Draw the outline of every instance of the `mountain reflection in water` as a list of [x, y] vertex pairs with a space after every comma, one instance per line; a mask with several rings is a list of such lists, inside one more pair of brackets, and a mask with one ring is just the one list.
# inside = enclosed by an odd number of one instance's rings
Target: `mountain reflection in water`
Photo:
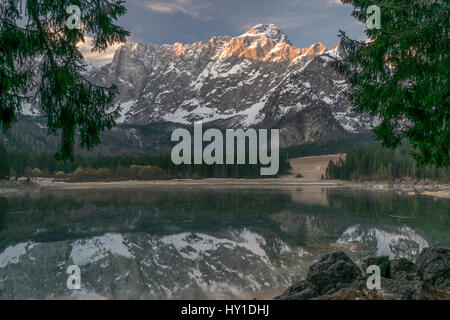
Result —
[[[450, 229], [449, 200], [418, 196], [406, 196], [387, 191], [367, 191], [317, 187], [273, 189], [267, 188], [224, 188], [208, 189], [192, 187], [188, 188], [102, 190], [56, 190], [0, 199], [0, 299], [94, 298], [101, 297], [110, 299], [234, 299], [271, 298], [305, 275], [308, 267], [322, 255], [337, 250], [344, 250], [356, 261], [370, 255], [388, 255], [393, 258], [399, 257], [414, 258], [424, 247], [437, 242], [449, 244], [448, 236]], [[66, 286], [68, 266], [76, 264], [81, 268], [81, 290], [71, 291]]]

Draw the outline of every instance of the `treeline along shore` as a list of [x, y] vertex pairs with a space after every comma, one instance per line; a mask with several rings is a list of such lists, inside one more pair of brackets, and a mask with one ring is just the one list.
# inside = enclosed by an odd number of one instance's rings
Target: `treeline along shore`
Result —
[[[232, 165], [222, 164], [211, 165], [201, 164], [189, 164], [175, 165], [172, 161], [170, 155], [140, 155], [136, 156], [128, 155], [110, 156], [106, 155], [86, 156], [77, 155], [73, 161], [57, 161], [52, 154], [48, 153], [35, 154], [24, 151], [8, 150], [0, 144], [0, 177], [21, 177], [34, 178], [45, 177], [63, 179], [69, 182], [92, 181], [150, 180], [181, 179], [220, 178], [262, 178], [260, 172], [261, 164], [236, 164]], [[288, 173], [290, 169], [288, 158], [280, 156], [279, 170], [278, 175], [282, 175]]]
[[[6, 147], [0, 143], [0, 177], [19, 177], [36, 178], [43, 177], [63, 179], [69, 182], [88, 181], [150, 180], [163, 179], [238, 178], [262, 178], [260, 169], [262, 165], [252, 165], [248, 164], [240, 165], [174, 165], [169, 155], [120, 155], [116, 156], [108, 155], [76, 155], [72, 161], [59, 161], [54, 158], [53, 154], [49, 152], [35, 153]], [[373, 140], [371, 135], [351, 135], [348, 139], [325, 143], [312, 143], [280, 150], [280, 156], [278, 176], [288, 174], [291, 168], [289, 159], [306, 156], [323, 155], [346, 152], [353, 147], [369, 143]]]
[[330, 161], [326, 173], [326, 178], [331, 179], [361, 181], [392, 181], [406, 179], [416, 180], [417, 181], [427, 179], [435, 182], [446, 183], [450, 183], [450, 167], [444, 167], [440, 168], [430, 165], [421, 167], [417, 165], [412, 155], [412, 149], [409, 143], [405, 142], [397, 148], [393, 150], [384, 148], [378, 143], [373, 143], [365, 145], [352, 149], [346, 154], [345, 158], [341, 158], [337, 161]]
[[[35, 178], [53, 178], [70, 182], [107, 181], [186, 179], [219, 178], [248, 179], [273, 178], [273, 176], [260, 176], [262, 164], [206, 165], [175, 165], [169, 155], [78, 155], [71, 161], [60, 161], [55, 159], [52, 153], [46, 152], [37, 154], [21, 150], [8, 149], [0, 143], [0, 178], [18, 177]], [[371, 135], [356, 135], [344, 140], [325, 143], [312, 143], [280, 150], [279, 171], [277, 177], [289, 174], [291, 170], [290, 159], [313, 156], [336, 154], [346, 154], [337, 161], [330, 161], [323, 179], [365, 182], [369, 181], [428, 180], [438, 183], [448, 184], [450, 180], [450, 167], [440, 168], [432, 166], [421, 167], [417, 165], [411, 154], [412, 147], [406, 142], [394, 150], [384, 148], [378, 143], [374, 141]]]

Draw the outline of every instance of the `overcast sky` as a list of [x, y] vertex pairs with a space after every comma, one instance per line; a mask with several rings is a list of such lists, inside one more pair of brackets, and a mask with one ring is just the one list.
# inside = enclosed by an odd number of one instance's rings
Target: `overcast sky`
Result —
[[[363, 39], [364, 25], [359, 23], [350, 15], [352, 7], [348, 5], [342, 5], [340, 0], [127, 0], [125, 4], [128, 10], [127, 14], [119, 19], [119, 24], [131, 32], [130, 42], [142, 41], [146, 43], [163, 44], [172, 44], [176, 42], [190, 43], [202, 40], [208, 40], [213, 36], [227, 35], [236, 36], [244, 33], [253, 26], [260, 23], [267, 24], [276, 24], [286, 34], [296, 47], [302, 48], [310, 46], [313, 42], [320, 42], [329, 47], [338, 41], [338, 29], [346, 30], [354, 38]], [[109, 60], [111, 56], [111, 49], [107, 55]], [[91, 55], [91, 60], [96, 60]]]

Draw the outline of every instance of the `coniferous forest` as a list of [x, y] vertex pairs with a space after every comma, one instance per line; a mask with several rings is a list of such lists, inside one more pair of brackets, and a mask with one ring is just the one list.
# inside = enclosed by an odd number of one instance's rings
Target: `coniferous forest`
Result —
[[[114, 181], [131, 179], [136, 180], [146, 180], [192, 178], [261, 178], [260, 171], [261, 165], [181, 165], [177, 166], [173, 164], [169, 155], [122, 155], [118, 156], [104, 155], [87, 156], [77, 155], [73, 161], [63, 161], [55, 159], [53, 154], [46, 152], [38, 154], [13, 149], [8, 150], [0, 143], [0, 177], [53, 177], [70, 181]], [[369, 137], [352, 139], [351, 143], [311, 144], [284, 149], [280, 151], [280, 165], [279, 176], [289, 173], [291, 167], [288, 160], [297, 157], [339, 153], [347, 153], [338, 161], [329, 163], [326, 174], [326, 179], [355, 180], [390, 180], [410, 178], [418, 180], [425, 179], [442, 182], [450, 182], [450, 168], [438, 168], [429, 165], [421, 167], [417, 165], [411, 154], [411, 146], [406, 142], [394, 150], [384, 148]]]
[[[248, 164], [236, 165], [177, 165], [173, 164], [170, 155], [142, 155], [136, 156], [126, 155], [112, 156], [108, 155], [86, 156], [77, 155], [73, 161], [63, 161], [55, 159], [54, 155], [50, 153], [44, 153], [36, 154], [24, 151], [8, 150], [0, 143], [0, 177], [55, 177], [71, 181], [120, 180], [134, 179], [143, 180], [188, 178], [261, 178], [260, 171], [261, 165], [254, 165]], [[281, 155], [279, 175], [286, 174], [290, 170], [290, 165], [285, 156]]]
[[355, 148], [348, 152], [347, 155], [336, 162], [330, 161], [326, 174], [326, 179], [357, 180], [390, 180], [410, 178], [415, 180], [428, 179], [435, 181], [446, 182], [450, 181], [450, 167], [438, 168], [430, 165], [421, 167], [417, 165], [412, 155], [412, 147], [406, 142], [405, 142], [394, 150], [384, 148], [378, 143], [373, 143]]

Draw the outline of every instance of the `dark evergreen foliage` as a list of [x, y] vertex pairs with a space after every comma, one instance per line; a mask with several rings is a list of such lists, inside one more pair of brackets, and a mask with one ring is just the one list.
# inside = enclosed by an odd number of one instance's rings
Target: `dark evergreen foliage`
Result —
[[291, 159], [303, 157], [314, 156], [337, 154], [341, 154], [346, 153], [356, 147], [374, 143], [373, 134], [369, 134], [353, 134], [344, 139], [340, 140], [323, 143], [309, 143], [301, 145], [288, 147], [280, 150], [281, 157], [284, 158]]
[[[114, 87], [109, 88], [95, 85], [83, 77], [84, 65], [83, 58], [77, 47], [78, 42], [83, 41], [85, 33], [93, 36], [93, 51], [100, 51], [117, 42], [125, 42], [129, 33], [113, 23], [127, 11], [120, 0], [60, 0], [56, 1], [42, 0], [8, 0], [0, 2], [0, 124], [5, 129], [9, 129], [14, 121], [23, 103], [39, 103], [47, 121], [48, 133], [53, 134], [61, 133], [61, 147], [56, 156], [61, 159], [73, 159], [74, 137], [79, 134], [81, 147], [89, 149], [100, 143], [99, 134], [106, 128], [111, 128], [115, 123], [120, 111], [113, 103], [116, 92]], [[80, 29], [70, 29], [66, 24], [70, 15], [65, 11], [72, 5], [78, 6], [81, 11]], [[33, 92], [30, 88], [37, 88]]]
[[417, 179], [430, 179], [435, 181], [450, 182], [450, 167], [443, 168], [439, 168], [431, 166], [418, 167], [411, 155], [411, 145], [405, 142], [394, 150], [384, 148], [377, 143], [356, 148], [348, 153], [345, 158], [341, 158], [338, 162], [331, 161], [327, 169], [326, 176], [329, 179], [356, 180], [391, 180], [408, 178]]
[[450, 108], [449, 83], [450, 61], [449, 57], [450, 47], [450, 1], [444, 0], [341, 0], [354, 6], [353, 15], [361, 22], [365, 23], [367, 19], [367, 8], [372, 5], [378, 5], [381, 9], [381, 29], [367, 29], [368, 41], [357, 41], [350, 39], [342, 30], [340, 36], [342, 46], [347, 56], [344, 60], [335, 62], [337, 70], [347, 78], [350, 85], [348, 95], [358, 111], [365, 111], [377, 116], [383, 121], [374, 131], [377, 139], [381, 141], [385, 147], [395, 147], [406, 137], [411, 143], [414, 150], [414, 156], [420, 166], [430, 164], [442, 167], [450, 165]]
[[[75, 156], [73, 161], [60, 161], [56, 159], [49, 153], [42, 153], [37, 155], [23, 151], [11, 150], [7, 152], [7, 156], [5, 159], [11, 163], [10, 168], [0, 168], [0, 173], [3, 170], [9, 174], [10, 169], [15, 176], [33, 176], [32, 169], [39, 169], [43, 176], [54, 176], [56, 172], [72, 173], [79, 168], [90, 169], [109, 169], [108, 173], [104, 172], [102, 176], [108, 179], [120, 180], [121, 178], [128, 179], [128, 174], [124, 168], [129, 168], [133, 166], [152, 166], [157, 167], [163, 170], [167, 178], [265, 178], [259, 174], [261, 165], [252, 165], [248, 164], [242, 165], [208, 165], [204, 164], [200, 165], [174, 165], [171, 159], [170, 155], [154, 155], [132, 156], [128, 155], [114, 156], [98, 156], [84, 157], [80, 155]], [[289, 162], [284, 158], [280, 158], [280, 167], [279, 174], [286, 174], [291, 168]], [[0, 143], [0, 166], [4, 163], [1, 159], [2, 151], [2, 147]]]
[[9, 162], [9, 158], [8, 153], [5, 147], [1, 144], [0, 145], [0, 179], [4, 177], [9, 176], [10, 170]]

